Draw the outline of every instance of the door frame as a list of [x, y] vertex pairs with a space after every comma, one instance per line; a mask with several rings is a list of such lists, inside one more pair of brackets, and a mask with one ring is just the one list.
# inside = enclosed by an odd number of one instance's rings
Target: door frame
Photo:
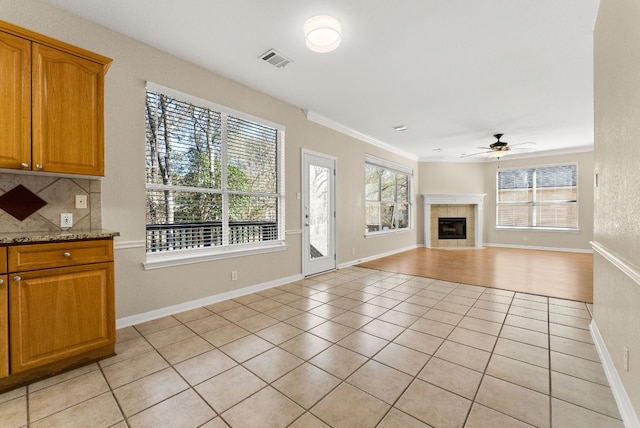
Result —
[[[335, 271], [338, 267], [337, 257], [338, 259], [337, 224], [337, 207], [336, 203], [337, 199], [337, 184], [336, 186], [338, 161], [336, 157], [302, 148], [301, 151], [301, 195], [300, 208], [302, 237], [301, 238], [301, 269], [303, 277], [311, 276], [325, 272]], [[308, 257], [309, 236], [307, 226], [305, 226], [305, 204], [308, 200], [308, 171], [305, 170], [305, 157], [309, 155], [325, 159], [333, 162], [333, 166], [334, 174], [331, 189], [331, 202], [334, 212], [332, 233], [330, 237], [333, 242], [334, 263], [332, 268], [322, 272], [308, 273], [304, 257]]]

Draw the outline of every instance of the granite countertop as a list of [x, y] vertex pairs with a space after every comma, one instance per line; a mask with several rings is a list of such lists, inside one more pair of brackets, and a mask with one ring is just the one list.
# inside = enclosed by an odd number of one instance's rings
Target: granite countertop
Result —
[[82, 240], [108, 238], [112, 238], [121, 234], [118, 232], [110, 231], [102, 229], [93, 229], [89, 230], [57, 231], [20, 232], [16, 233], [0, 233], [0, 244], [36, 243], [40, 243], [56, 241]]

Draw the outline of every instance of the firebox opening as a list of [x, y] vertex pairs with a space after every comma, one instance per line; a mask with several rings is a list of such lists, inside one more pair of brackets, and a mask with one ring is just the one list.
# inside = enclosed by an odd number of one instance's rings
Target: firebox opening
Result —
[[466, 239], [466, 218], [440, 217], [438, 220], [438, 239]]

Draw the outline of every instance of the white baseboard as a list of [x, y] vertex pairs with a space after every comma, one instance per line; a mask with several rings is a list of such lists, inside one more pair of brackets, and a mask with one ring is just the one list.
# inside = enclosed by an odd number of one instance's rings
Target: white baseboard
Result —
[[612, 359], [607, 349], [603, 339], [597, 327], [595, 320], [591, 320], [590, 331], [605, 372], [608, 381], [611, 388], [625, 427], [626, 428], [640, 428], [640, 421], [636, 414], [630, 399], [619, 376]]
[[509, 244], [488, 243], [484, 243], [485, 246], [490, 247], [512, 248], [517, 249], [541, 250], [548, 251], [574, 252], [579, 253], [593, 253], [593, 250], [589, 249], [565, 248], [554, 247], [536, 246], [517, 245]]
[[[303, 279], [302, 274], [296, 275], [246, 287], [239, 289], [179, 304], [126, 317], [120, 318], [116, 320], [116, 328], [118, 329], [138, 324], [182, 312], [249, 294], [286, 284]], [[353, 265], [410, 250], [419, 247], [419, 244], [407, 247], [372, 256], [340, 264], [337, 268], [342, 269]], [[120, 248], [134, 248], [140, 245], [138, 242], [132, 241], [131, 243], [127, 243]]]
[[354, 265], [374, 260], [384, 257], [407, 251], [421, 247], [423, 246], [418, 244], [406, 247], [375, 255], [339, 264], [338, 267], [340, 269], [346, 268]]
[[292, 276], [246, 287], [240, 289], [218, 294], [195, 300], [131, 316], [117, 319], [116, 322], [116, 329], [122, 328], [156, 319], [197, 308], [227, 300], [249, 294], [279, 286], [303, 279], [302, 274]]

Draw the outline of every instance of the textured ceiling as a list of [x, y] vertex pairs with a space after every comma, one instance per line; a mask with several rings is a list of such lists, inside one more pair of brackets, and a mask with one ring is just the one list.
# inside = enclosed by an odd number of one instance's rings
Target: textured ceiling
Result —
[[[397, 151], [422, 160], [439, 161], [485, 161], [487, 156], [460, 158], [462, 154], [479, 152], [494, 140], [492, 134], [501, 132], [508, 143], [536, 142], [530, 154], [588, 150], [593, 146], [593, 91], [592, 36], [599, 0], [334, 0], [312, 1], [288, 0], [108, 0], [48, 0], [58, 6], [308, 111], [316, 120], [361, 136], [368, 141], [392, 146]], [[336, 51], [322, 55], [307, 50], [301, 28], [309, 17], [319, 14], [330, 14], [342, 21], [343, 42]], [[283, 69], [277, 69], [257, 58], [271, 47], [294, 61]], [[399, 133], [391, 127], [404, 124], [409, 130]], [[518, 154], [514, 147], [509, 156]]]

